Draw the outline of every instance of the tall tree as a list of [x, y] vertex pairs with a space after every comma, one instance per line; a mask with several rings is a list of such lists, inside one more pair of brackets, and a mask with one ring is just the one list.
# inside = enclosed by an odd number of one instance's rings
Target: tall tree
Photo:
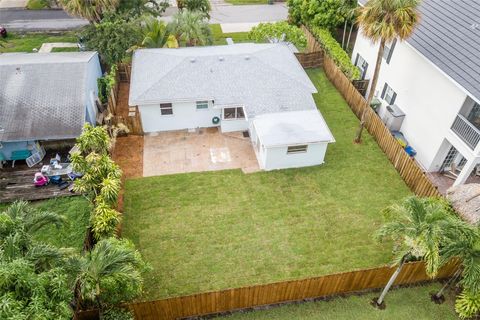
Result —
[[[355, 23], [355, 18], [357, 10], [357, 1], [353, 0], [341, 0], [340, 12], [342, 13], [344, 20], [344, 24], [342, 38], [342, 48], [347, 51], [348, 50], [351, 34]], [[348, 40], [347, 37], [347, 27], [350, 23], [350, 29], [348, 35]]]
[[[364, 6], [359, 9], [359, 14], [357, 21], [364, 35], [374, 43], [379, 43], [379, 45], [374, 74], [372, 78], [370, 90], [367, 100], [367, 106], [369, 106], [374, 96], [381, 67], [382, 59], [386, 43], [390, 43], [395, 39], [404, 40], [411, 36], [415, 28], [419, 21], [419, 13], [417, 7], [420, 0], [369, 0]], [[365, 121], [366, 110], [362, 113], [360, 124], [355, 137], [355, 142], [360, 144]]]
[[91, 23], [96, 23], [100, 22], [106, 12], [113, 11], [117, 8], [119, 4], [119, 0], [59, 0], [61, 6], [68, 14], [86, 19]]
[[211, 30], [206, 15], [199, 11], [191, 11], [184, 9], [176, 13], [173, 17], [173, 19], [169, 26], [173, 33], [179, 41], [185, 41], [186, 45], [189, 46], [206, 45], [212, 43]]
[[408, 197], [402, 203], [393, 205], [385, 209], [385, 214], [391, 221], [387, 222], [377, 231], [376, 235], [377, 239], [382, 240], [386, 238], [391, 238], [394, 242], [394, 263], [398, 267], [391, 277], [380, 296], [375, 302], [376, 307], [383, 307], [384, 303], [384, 298], [402, 269], [404, 263], [411, 259], [420, 259], [425, 261], [426, 267], [426, 272], [430, 277], [434, 277], [441, 265], [440, 248], [447, 236], [456, 233], [468, 233], [468, 227], [454, 215], [449, 211], [447, 206], [443, 201], [431, 198]]
[[143, 39], [140, 45], [132, 47], [128, 50], [134, 50], [140, 48], [162, 48], [166, 47], [171, 48], [178, 48], [178, 42], [175, 36], [169, 32], [169, 28], [167, 26], [164, 22], [153, 17], [146, 17], [142, 23], [141, 33], [142, 32]]

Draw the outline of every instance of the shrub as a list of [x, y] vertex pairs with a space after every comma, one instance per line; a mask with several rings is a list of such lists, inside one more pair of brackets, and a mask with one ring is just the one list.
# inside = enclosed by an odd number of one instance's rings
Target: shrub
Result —
[[473, 317], [479, 313], [480, 309], [480, 294], [474, 294], [464, 290], [457, 298], [455, 305], [455, 311], [459, 314], [460, 318], [464, 319]]
[[290, 21], [298, 25], [303, 24], [311, 24], [322, 28], [333, 29], [339, 25], [344, 21], [344, 18], [341, 10], [342, 2], [337, 0], [287, 0], [287, 3], [289, 10]]
[[116, 308], [112, 308], [103, 312], [100, 317], [100, 320], [135, 320], [134, 316], [131, 311], [130, 311], [126, 309]]
[[117, 65], [112, 65], [110, 72], [104, 75], [104, 76], [97, 79], [98, 90], [99, 94], [99, 98], [102, 103], [106, 103], [110, 94], [111, 89], [115, 86], [116, 82], [116, 77]]
[[310, 30], [322, 47], [327, 55], [334, 60], [335, 63], [350, 80], [356, 80], [360, 78], [360, 73], [357, 67], [353, 65], [348, 54], [341, 48], [340, 44], [336, 41], [328, 30], [317, 27], [309, 27]]
[[286, 22], [277, 22], [275, 23], [261, 23], [253, 28], [248, 35], [249, 39], [253, 40], [257, 42], [261, 42], [265, 41], [269, 39], [280, 39], [284, 34], [286, 38], [284, 40], [292, 43], [300, 50], [305, 49], [307, 41], [303, 31], [299, 28]]

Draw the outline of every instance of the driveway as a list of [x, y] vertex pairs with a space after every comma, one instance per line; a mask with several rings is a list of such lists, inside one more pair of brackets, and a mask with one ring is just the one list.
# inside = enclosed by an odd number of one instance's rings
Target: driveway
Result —
[[186, 131], [176, 131], [151, 134], [144, 137], [143, 163], [143, 177], [152, 176], [192, 172], [211, 171], [240, 168], [246, 173], [258, 171], [259, 167], [254, 151], [249, 138], [243, 137], [242, 133], [237, 132], [221, 134], [217, 128], [208, 128], [206, 129], [200, 129], [198, 132], [190, 133]]

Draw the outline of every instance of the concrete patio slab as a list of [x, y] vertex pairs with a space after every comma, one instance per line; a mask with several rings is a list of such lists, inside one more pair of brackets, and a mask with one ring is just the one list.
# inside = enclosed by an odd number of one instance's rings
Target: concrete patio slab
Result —
[[221, 134], [216, 127], [215, 128], [200, 129], [196, 132], [190, 133], [186, 131], [181, 131], [165, 132], [146, 135], [144, 139], [143, 166], [143, 177], [171, 174], [194, 172], [211, 171], [240, 168], [247, 173], [259, 171], [258, 163], [249, 138], [245, 138], [240, 132]]

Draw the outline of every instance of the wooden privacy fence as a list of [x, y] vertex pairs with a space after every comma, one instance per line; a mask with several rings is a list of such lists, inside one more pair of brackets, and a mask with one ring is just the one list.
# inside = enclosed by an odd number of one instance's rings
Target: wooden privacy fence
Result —
[[[134, 312], [136, 319], [149, 319], [170, 320], [196, 316], [212, 314], [260, 306], [329, 296], [339, 294], [356, 292], [364, 290], [382, 288], [386, 284], [396, 268], [386, 266], [375, 268], [329, 275], [299, 280], [295, 280], [275, 283], [203, 293], [186, 296], [153, 301], [133, 303], [126, 306]], [[423, 262], [414, 262], [405, 264], [394, 285], [413, 284], [419, 282], [430, 280], [425, 271], [425, 266]], [[447, 278], [452, 276], [458, 268], [458, 262], [454, 261], [444, 266], [438, 273], [437, 279]], [[78, 314], [77, 319], [91, 319], [92, 311], [86, 311]]]
[[[365, 126], [368, 131], [375, 139], [380, 147], [390, 160], [405, 182], [414, 193], [420, 196], [433, 196], [440, 197], [441, 195], [415, 160], [407, 154], [403, 148], [393, 136], [372, 108], [367, 106], [367, 102], [350, 81], [336, 65], [330, 57], [324, 56], [324, 69], [327, 76], [337, 89], [341, 93], [356, 116], [360, 119], [365, 111]], [[354, 134], [352, 131], [352, 139]]]
[[303, 68], [315, 68], [322, 67], [323, 63], [323, 51], [315, 51], [317, 52], [301, 53], [295, 53], [295, 55], [300, 64], [301, 64]]

